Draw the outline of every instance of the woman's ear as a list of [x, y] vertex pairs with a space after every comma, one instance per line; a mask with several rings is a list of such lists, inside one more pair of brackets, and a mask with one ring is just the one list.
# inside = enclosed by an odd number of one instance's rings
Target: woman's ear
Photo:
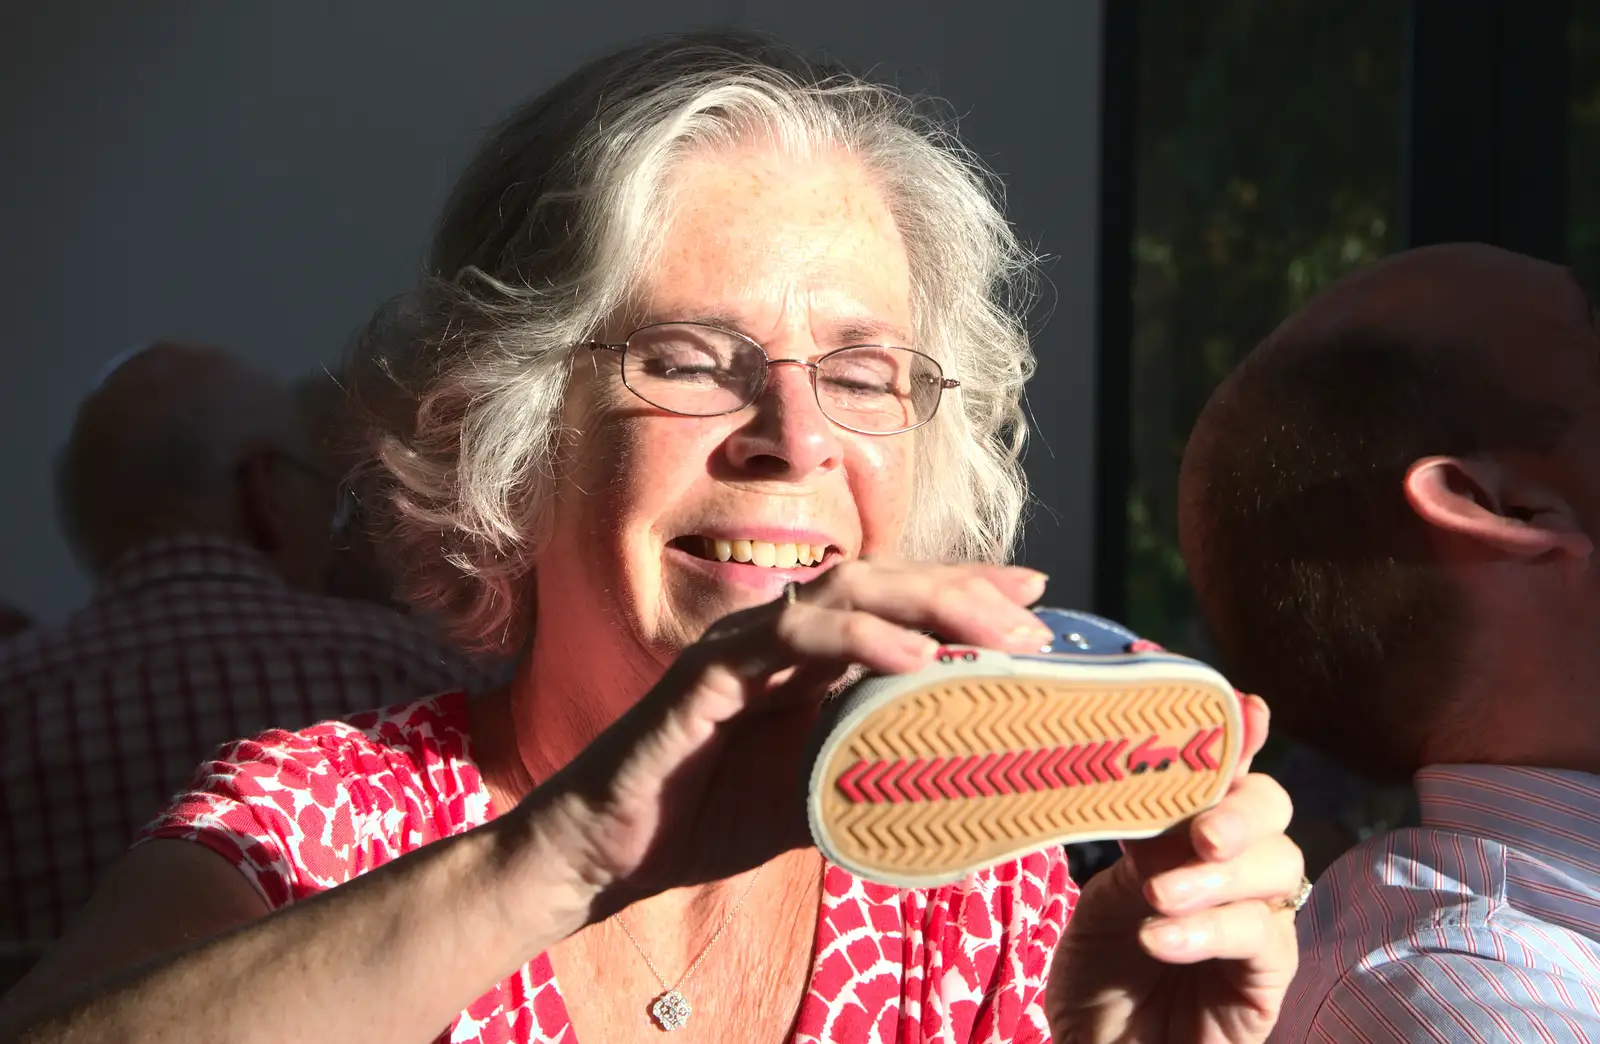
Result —
[[1516, 477], [1500, 463], [1481, 459], [1437, 456], [1420, 459], [1409, 468], [1404, 481], [1404, 491], [1411, 508], [1426, 524], [1477, 542], [1506, 555], [1531, 558], [1554, 554], [1584, 559], [1593, 553], [1593, 541], [1582, 529], [1575, 513], [1563, 497], [1548, 487]]

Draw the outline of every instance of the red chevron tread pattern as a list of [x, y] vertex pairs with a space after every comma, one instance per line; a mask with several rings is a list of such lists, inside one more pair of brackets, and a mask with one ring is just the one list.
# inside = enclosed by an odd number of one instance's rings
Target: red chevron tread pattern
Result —
[[[1013, 794], [1125, 779], [1119, 758], [1129, 741], [1122, 739], [1081, 746], [1003, 752], [984, 759], [952, 757], [901, 759], [892, 762], [859, 760], [839, 777], [838, 787], [853, 802], [935, 801], [975, 796], [981, 793]], [[1218, 768], [1217, 761], [1205, 752], [1222, 736], [1222, 728], [1199, 730], [1183, 752], [1183, 763], [1191, 772]], [[1044, 768], [1081, 753], [1081, 768], [1074, 772], [1044, 774]], [[980, 792], [972, 777], [979, 772], [986, 774], [988, 787]], [[874, 788], [859, 787], [856, 781], [869, 774], [878, 782]]]
[[916, 873], [985, 865], [988, 861], [1075, 836], [1145, 836], [1186, 819], [1219, 799], [1234, 771], [1242, 737], [1228, 735], [1239, 720], [1223, 702], [1236, 699], [1232, 692], [1189, 683], [1141, 682], [1122, 687], [1049, 679], [963, 676], [902, 693], [863, 717], [829, 757], [818, 807], [835, 845], [854, 860], [894, 872]]

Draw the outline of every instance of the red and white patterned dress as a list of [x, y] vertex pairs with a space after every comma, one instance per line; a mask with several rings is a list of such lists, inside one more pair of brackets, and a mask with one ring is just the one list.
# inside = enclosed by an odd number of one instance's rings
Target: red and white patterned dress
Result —
[[[274, 909], [332, 888], [437, 839], [462, 833], [490, 819], [491, 800], [469, 752], [465, 697], [455, 693], [292, 732], [274, 731], [226, 746], [198, 770], [193, 789], [146, 829], [144, 837], [197, 841], [232, 861]], [[832, 865], [826, 867], [811, 976], [796, 1024], [795, 1042], [905, 1042], [951, 1044], [1049, 1041], [1042, 1004], [1049, 961], [1078, 895], [1060, 851], [1053, 848], [938, 889], [898, 890], [867, 883]], [[476, 1000], [438, 1037], [439, 1042], [575, 1042], [574, 1034], [548, 956], [541, 955]]]

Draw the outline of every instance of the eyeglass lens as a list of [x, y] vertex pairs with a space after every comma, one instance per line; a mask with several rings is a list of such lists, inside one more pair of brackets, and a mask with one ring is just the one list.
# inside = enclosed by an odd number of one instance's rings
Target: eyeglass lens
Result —
[[[712, 416], [735, 412], [756, 400], [765, 382], [769, 359], [756, 344], [728, 331], [694, 324], [664, 324], [643, 328], [628, 339], [623, 355], [623, 379], [628, 388], [651, 404], [677, 414]], [[819, 408], [828, 418], [846, 428], [864, 433], [889, 434], [914, 428], [932, 417], [942, 393], [942, 371], [932, 358], [910, 349], [888, 346], [857, 346], [836, 350], [810, 365]]]

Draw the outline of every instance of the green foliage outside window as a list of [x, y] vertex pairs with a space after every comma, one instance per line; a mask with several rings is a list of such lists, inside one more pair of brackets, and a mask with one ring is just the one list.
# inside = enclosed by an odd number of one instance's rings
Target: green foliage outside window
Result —
[[1204, 654], [1176, 538], [1176, 485], [1179, 462], [1192, 423], [1218, 381], [1281, 320], [1331, 280], [1394, 249], [1401, 157], [1405, 5], [1388, 0], [1276, 0], [1142, 0], [1140, 23], [1132, 363], [1133, 471], [1129, 503], [1128, 621], [1136, 630], [1176, 649]]

